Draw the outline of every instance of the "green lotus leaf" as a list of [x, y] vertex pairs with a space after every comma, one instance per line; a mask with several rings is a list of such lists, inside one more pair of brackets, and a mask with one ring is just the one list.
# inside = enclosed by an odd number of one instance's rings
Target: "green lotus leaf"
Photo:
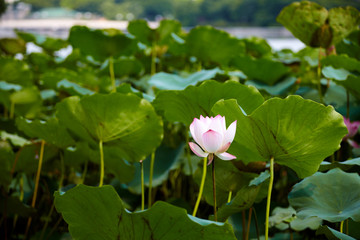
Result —
[[73, 82], [71, 82], [65, 79], [63, 79], [57, 83], [57, 86], [58, 90], [61, 90], [66, 92], [71, 95], [76, 96], [81, 96], [90, 95], [94, 94], [94, 92], [77, 84]]
[[26, 42], [21, 39], [9, 38], [3, 38], [1, 39], [0, 40], [0, 51], [4, 52], [6, 54], [13, 56], [19, 53], [26, 53]]
[[206, 116], [210, 116], [212, 107], [218, 100], [234, 98], [238, 101], [242, 108], [246, 113], [250, 113], [263, 103], [264, 100], [260, 93], [253, 87], [243, 85], [233, 81], [228, 81], [224, 83], [220, 83], [215, 81], [206, 81], [197, 87], [191, 85], [184, 90], [180, 91], [171, 90], [158, 92], [156, 98], [153, 103], [157, 111], [163, 112], [166, 119], [171, 122], [179, 121], [189, 126], [195, 117], [200, 117], [200, 115]]
[[27, 86], [27, 87], [32, 85], [32, 73], [29, 68], [29, 66], [22, 61], [16, 59], [8, 58], [0, 58], [0, 81], [5, 81], [9, 83], [16, 84], [23, 86]]
[[271, 47], [265, 39], [257, 37], [251, 37], [247, 38], [241, 39], [245, 44], [246, 48], [246, 54], [253, 57], [257, 58], [269, 56], [272, 56], [272, 51]]
[[199, 26], [192, 29], [189, 33], [186, 40], [189, 55], [194, 56], [201, 62], [206, 63], [213, 62], [225, 66], [229, 63], [231, 59], [237, 56], [241, 55], [245, 53], [245, 48], [244, 43], [240, 40], [232, 36], [225, 31], [219, 30], [209, 26]]
[[330, 240], [354, 240], [356, 239], [352, 237], [338, 231], [327, 226], [322, 226], [316, 231], [316, 235], [324, 235]]
[[67, 132], [65, 127], [59, 124], [58, 120], [55, 118], [50, 118], [46, 121], [36, 120], [31, 121], [21, 117], [16, 119], [16, 124], [19, 130], [23, 131], [25, 134], [31, 138], [37, 138], [42, 139], [49, 143], [53, 144], [58, 147], [63, 148], [74, 144], [75, 142]]
[[335, 80], [336, 83], [342, 86], [347, 90], [355, 97], [358, 99], [360, 98], [360, 77], [355, 75], [349, 74], [346, 80], [342, 80], [338, 81]]
[[134, 36], [135, 36], [136, 39], [142, 43], [148, 46], [152, 46], [155, 36], [155, 30], [150, 28], [148, 25], [147, 21], [142, 19], [138, 19], [136, 20], [130, 21], [127, 28], [128, 32]]
[[216, 69], [206, 70], [202, 70], [198, 72], [196, 72], [184, 78], [176, 74], [172, 74], [161, 72], [154, 75], [150, 78], [149, 83], [149, 84], [158, 88], [158, 89], [165, 90], [182, 90], [191, 85], [195, 85], [200, 82], [211, 79], [215, 77], [217, 73], [221, 73], [222, 71], [218, 68], [214, 68]]
[[[161, 185], [165, 181], [169, 180], [169, 172], [180, 167], [183, 153], [184, 149], [184, 144], [180, 144], [176, 149], [172, 148], [162, 145], [156, 149], [155, 154], [154, 167], [153, 171], [152, 187], [156, 187]], [[128, 184], [127, 184], [130, 190], [138, 194], [141, 194], [141, 169], [140, 164], [136, 164], [135, 167], [136, 171], [132, 181]], [[143, 161], [144, 177], [144, 184], [149, 187], [149, 180], [151, 159], [150, 155]]]
[[218, 220], [220, 221], [224, 221], [230, 216], [236, 213], [241, 212], [251, 207], [254, 203], [257, 198], [260, 188], [260, 186], [253, 186], [249, 187], [244, 187], [239, 190], [234, 197], [230, 202], [221, 206], [218, 210]]
[[[325, 8], [314, 2], [304, 1], [299, 2], [295, 2], [289, 5], [282, 9], [278, 16], [276, 20], [287, 28], [294, 36], [300, 40], [305, 44], [309, 46], [315, 47], [319, 47], [319, 39], [316, 38], [317, 32], [323, 30], [329, 31], [325, 29], [322, 29], [328, 17], [328, 12]], [[328, 41], [326, 38], [324, 41]]]
[[204, 239], [226, 239], [236, 240], [231, 226], [226, 223], [219, 223], [192, 217], [186, 214], [186, 210], [176, 207], [164, 202], [156, 202], [153, 207], [145, 211], [139, 212], [131, 213], [126, 210], [122, 201], [112, 186], [94, 187], [80, 185], [62, 194], [55, 192], [55, 204], [57, 211], [61, 213], [64, 219], [69, 225], [69, 230], [72, 237], [80, 240], [85, 239], [89, 240], [106, 239], [131, 239], [135, 240], [142, 239], [187, 239], [191, 240]]
[[108, 58], [112, 57], [116, 58], [122, 56], [129, 56], [133, 54], [137, 49], [136, 41], [133, 39], [128, 37], [119, 31], [114, 29], [92, 30], [84, 26], [75, 26], [70, 29], [69, 41], [74, 48], [79, 48], [81, 52], [85, 55], [91, 55], [95, 60], [103, 61]]
[[284, 25], [296, 37], [305, 44], [312, 47], [322, 47], [326, 48], [337, 43], [354, 30], [357, 29], [360, 19], [360, 15], [358, 10], [352, 7], [340, 7], [331, 9], [328, 11], [323, 7], [316, 3], [307, 1], [302, 1], [300, 2], [295, 2], [285, 7], [280, 13], [277, 18], [277, 21]]
[[272, 156], [276, 163], [287, 166], [294, 170], [301, 179], [315, 173], [324, 159], [329, 156], [340, 147], [340, 143], [342, 139], [347, 133], [347, 129], [344, 124], [343, 117], [339, 114], [330, 106], [326, 107], [310, 100], [305, 100], [299, 96], [290, 96], [285, 99], [273, 98], [268, 100], [249, 115], [245, 116], [235, 100], [221, 100], [216, 103], [211, 111], [215, 114], [219, 114], [226, 117], [227, 124], [237, 120], [237, 130], [234, 141], [230, 147], [229, 152], [245, 163], [256, 161], [268, 161]]
[[341, 41], [337, 44], [336, 45], [336, 50], [337, 54], [344, 54], [352, 58], [354, 58], [358, 60], [360, 60], [360, 35], [360, 30], [355, 30], [347, 36]]
[[271, 86], [268, 85], [260, 82], [251, 80], [245, 82], [246, 85], [250, 85], [255, 87], [259, 90], [264, 90], [270, 94], [274, 96], [287, 94], [290, 89], [294, 86], [297, 79], [293, 76], [291, 76]]
[[347, 79], [350, 74], [351, 76], [351, 72], [342, 68], [338, 69], [334, 68], [331, 66], [324, 66], [322, 70], [322, 74], [327, 78], [342, 81]]
[[30, 33], [26, 32], [16, 31], [17, 36], [21, 39], [22, 39], [26, 42], [32, 42], [37, 45], [44, 49], [47, 52], [52, 54], [52, 53], [68, 46], [68, 42], [65, 40], [56, 38], [52, 38], [44, 35]]
[[53, 58], [47, 54], [43, 53], [33, 52], [34, 53], [30, 53], [27, 57], [28, 63], [35, 73], [43, 73], [47, 71], [52, 68], [53, 68], [54, 64], [55, 66]]
[[179, 21], [167, 19], [161, 20], [157, 29], [152, 29], [148, 26], [147, 21], [138, 19], [140, 20], [134, 20], [129, 22], [128, 29], [129, 33], [136, 37], [140, 42], [148, 46], [153, 47], [154, 44], [159, 45], [169, 45], [173, 39], [171, 34], [177, 34], [181, 32], [181, 25]]
[[360, 221], [360, 176], [356, 173], [347, 173], [337, 168], [325, 173], [316, 173], [312, 176], [305, 178], [294, 186], [288, 197], [290, 205], [296, 209], [299, 217], [304, 218], [316, 216], [324, 220], [332, 222], [341, 222], [351, 217], [355, 221]]
[[11, 94], [10, 95], [8, 100], [3, 103], [10, 109], [11, 109], [11, 105], [14, 104], [14, 111], [15, 115], [23, 116], [30, 119], [34, 118], [41, 112], [42, 102], [40, 92], [37, 87], [33, 86], [34, 87], [30, 87], [24, 88]]
[[321, 64], [327, 66], [332, 66], [333, 68], [340, 69], [345, 69], [352, 72], [360, 72], [360, 61], [356, 59], [343, 54], [341, 55], [331, 55], [321, 60]]
[[145, 159], [161, 142], [163, 131], [161, 118], [157, 116], [151, 104], [145, 100], [140, 98], [133, 94], [112, 93], [107, 95], [97, 94], [81, 98], [77, 97], [70, 97], [57, 104], [57, 111], [56, 115], [60, 123], [69, 129], [70, 133], [79, 139], [87, 141], [93, 145], [100, 141], [107, 145], [118, 148], [118, 151], [122, 151], [123, 158], [129, 161], [136, 162]]
[[10, 141], [13, 146], [16, 146], [21, 147], [27, 144], [28, 144], [32, 143], [26, 139], [15, 134], [11, 134], [4, 131], [0, 131], [0, 137], [1, 139]]
[[256, 80], [260, 81], [269, 85], [274, 85], [277, 81], [288, 73], [290, 69], [280, 62], [274, 61], [270, 59], [260, 58], [262, 59], [255, 59], [249, 56], [239, 56], [235, 58], [231, 63], [238, 69], [242, 71], [249, 79]]
[[339, 7], [330, 9], [329, 12], [328, 20], [331, 27], [332, 40], [332, 44], [335, 44], [339, 42], [345, 37], [353, 31], [357, 29], [360, 23], [360, 14], [359, 12], [356, 8], [349, 6], [345, 7]]
[[3, 91], [19, 91], [23, 88], [22, 87], [21, 85], [8, 83], [5, 81], [0, 81], [0, 90]]
[[307, 228], [314, 230], [318, 229], [322, 222], [322, 219], [321, 219], [317, 217], [311, 217], [303, 219], [300, 218], [296, 216], [296, 211], [290, 206], [286, 208], [277, 207], [273, 210], [272, 215], [269, 219], [269, 222], [270, 226], [274, 226], [279, 229], [281, 230], [285, 230], [289, 228], [289, 225], [293, 230], [298, 231], [302, 231], [306, 229]]

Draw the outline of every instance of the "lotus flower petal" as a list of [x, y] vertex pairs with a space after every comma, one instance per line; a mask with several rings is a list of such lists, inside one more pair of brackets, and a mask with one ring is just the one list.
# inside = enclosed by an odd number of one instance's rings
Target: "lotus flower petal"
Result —
[[231, 160], [236, 159], [236, 156], [230, 154], [226, 152], [222, 152], [224, 153], [220, 153], [216, 154], [216, 156], [223, 160]]
[[205, 153], [196, 143], [190, 142], [189, 141], [189, 145], [191, 149], [197, 156], [202, 157], [207, 157], [209, 153]]
[[224, 143], [230, 142], [231, 143], [234, 139], [236, 131], [236, 129], [237, 121], [234, 121], [234, 122], [230, 124], [230, 125], [226, 131], [224, 135]]
[[211, 129], [209, 130], [203, 134], [203, 142], [205, 150], [210, 153], [214, 153], [218, 151], [222, 146], [223, 138], [222, 134], [219, 133]]

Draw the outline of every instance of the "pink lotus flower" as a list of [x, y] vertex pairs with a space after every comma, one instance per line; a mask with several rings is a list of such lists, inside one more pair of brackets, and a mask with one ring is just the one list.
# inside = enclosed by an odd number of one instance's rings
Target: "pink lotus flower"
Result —
[[344, 122], [348, 130], [348, 134], [343, 138], [343, 140], [347, 140], [350, 145], [355, 148], [360, 148], [360, 146], [354, 141], [348, 138], [351, 138], [355, 136], [358, 131], [359, 125], [360, 125], [360, 121], [358, 121], [350, 122], [350, 119], [344, 117]]
[[190, 126], [190, 131], [192, 136], [196, 143], [188, 142], [191, 149], [197, 156], [202, 157], [207, 157], [209, 154], [209, 165], [213, 158], [213, 154], [223, 160], [231, 160], [237, 157], [226, 152], [230, 146], [234, 138], [236, 131], [236, 125], [237, 121], [235, 121], [226, 129], [225, 117], [218, 115], [215, 117], [206, 117], [200, 116], [200, 119], [194, 118], [194, 119]]

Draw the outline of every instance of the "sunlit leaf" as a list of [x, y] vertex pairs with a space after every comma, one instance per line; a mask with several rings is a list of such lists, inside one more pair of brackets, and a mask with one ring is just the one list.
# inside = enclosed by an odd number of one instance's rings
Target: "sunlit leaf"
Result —
[[135, 162], [142, 160], [147, 156], [159, 145], [162, 138], [162, 121], [156, 114], [150, 103], [132, 94], [113, 93], [108, 95], [96, 94], [82, 98], [76, 97], [70, 97], [57, 104], [57, 116], [61, 124], [68, 128], [72, 134], [78, 138], [89, 142], [93, 144], [101, 140], [107, 145], [117, 148], [123, 154], [123, 158], [130, 161]]
[[311, 175], [317, 171], [321, 162], [339, 148], [341, 140], [347, 133], [347, 129], [344, 124], [343, 117], [339, 114], [330, 106], [326, 107], [310, 100], [305, 100], [298, 96], [290, 96], [285, 99], [273, 98], [268, 100], [248, 116], [244, 116], [236, 100], [221, 100], [214, 105], [212, 112], [226, 117], [227, 122], [230, 123], [237, 120], [237, 131], [234, 141], [230, 147], [229, 152], [236, 156], [238, 160], [248, 163], [254, 161], [269, 161], [271, 157], [274, 157], [276, 163], [290, 167], [302, 178]]

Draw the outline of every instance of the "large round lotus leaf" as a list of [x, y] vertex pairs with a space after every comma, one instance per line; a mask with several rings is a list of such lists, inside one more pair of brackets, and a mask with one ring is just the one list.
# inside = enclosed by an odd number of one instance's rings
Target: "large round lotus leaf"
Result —
[[266, 56], [272, 56], [272, 51], [271, 47], [265, 39], [252, 36], [254, 37], [252, 37], [241, 39], [245, 44], [246, 48], [246, 54], [253, 57], [258, 58]]
[[360, 23], [360, 14], [359, 12], [356, 8], [349, 6], [345, 7], [341, 7], [333, 8], [329, 10], [329, 24], [331, 28], [332, 38], [332, 44], [335, 44], [339, 42], [350, 33], [358, 28], [358, 27]]
[[201, 115], [206, 116], [210, 116], [212, 107], [219, 99], [226, 99], [235, 98], [241, 106], [244, 111], [249, 114], [262, 104], [264, 100], [262, 96], [255, 87], [248, 86], [232, 81], [228, 81], [224, 83], [220, 83], [215, 81], [206, 81], [197, 87], [191, 85], [184, 90], [180, 91], [160, 91], [153, 103], [157, 111], [163, 112], [166, 119], [171, 122], [179, 121], [188, 126], [192, 122], [194, 118], [199, 118]]
[[321, 29], [325, 22], [328, 17], [328, 11], [323, 7], [316, 3], [312, 2], [304, 1], [299, 2], [295, 2], [289, 5], [282, 9], [277, 18], [277, 21], [283, 25], [297, 38], [307, 45], [317, 47], [319, 43], [315, 37], [317, 33]]
[[69, 225], [69, 231], [73, 238], [81, 240], [116, 239], [130, 239], [134, 240], [147, 239], [165, 239], [169, 240], [182, 239], [196, 240], [201, 239], [211, 240], [213, 239], [236, 240], [231, 226], [227, 223], [219, 223], [188, 216], [186, 210], [176, 207], [164, 202], [156, 202], [153, 207], [145, 211], [133, 213], [128, 212], [124, 207], [122, 201], [112, 186], [94, 187], [80, 185], [63, 194], [55, 192], [55, 204], [57, 211], [61, 213], [64, 219]]
[[91, 55], [95, 60], [103, 61], [108, 58], [111, 57], [128, 56], [133, 54], [137, 49], [136, 41], [128, 37], [119, 31], [114, 29], [96, 30], [92, 30], [84, 26], [75, 26], [70, 29], [69, 41], [74, 48], [79, 48], [81, 52], [85, 55]]
[[26, 51], [26, 42], [21, 39], [7, 38], [3, 38], [1, 39], [0, 40], [0, 51], [4, 52], [6, 54], [10, 55], [14, 55], [18, 53], [25, 53]]
[[109, 146], [116, 147], [122, 152], [123, 158], [129, 161], [138, 161], [142, 160], [154, 150], [161, 142], [163, 131], [161, 118], [157, 116], [151, 104], [145, 100], [131, 94], [112, 93], [107, 95], [97, 94], [81, 98], [77, 97], [70, 97], [57, 104], [57, 115], [59, 122], [69, 129], [72, 134], [78, 138], [89, 141], [91, 143], [102, 141]]
[[146, 44], [148, 46], [152, 46], [155, 36], [155, 30], [151, 29], [148, 25], [147, 21], [142, 19], [138, 19], [136, 20], [130, 21], [127, 28], [128, 32], [134, 36], [135, 36], [136, 39], [142, 43]]
[[249, 56], [239, 56], [234, 58], [231, 63], [245, 74], [249, 79], [256, 80], [260, 81], [269, 85], [272, 85], [289, 72], [290, 69], [283, 64], [283, 63], [264, 58], [260, 59], [255, 59]]
[[55, 118], [51, 118], [46, 121], [35, 120], [31, 121], [21, 117], [16, 119], [16, 124], [19, 130], [23, 131], [26, 135], [32, 138], [39, 138], [44, 140], [49, 143], [53, 144], [61, 148], [71, 145], [75, 143], [74, 141], [67, 132], [65, 127], [59, 124], [58, 120]]
[[241, 55], [245, 53], [245, 46], [243, 42], [224, 31], [216, 29], [212, 27], [208, 26], [199, 26], [192, 29], [189, 33], [187, 37], [186, 42], [188, 49], [188, 53], [190, 56], [194, 56], [200, 61], [206, 63], [210, 62], [214, 62], [223, 65], [227, 65], [231, 59], [237, 56]]
[[351, 217], [355, 221], [360, 221], [360, 176], [356, 173], [347, 173], [337, 168], [325, 173], [317, 173], [312, 176], [306, 178], [294, 186], [288, 197], [290, 205], [296, 209], [298, 213], [298, 216], [303, 218], [316, 216], [324, 220], [332, 222], [341, 222]]
[[328, 11], [317, 3], [306, 1], [302, 1], [300, 2], [294, 2], [283, 9], [277, 17], [277, 21], [284, 25], [288, 29], [292, 32], [294, 36], [301, 40], [305, 44], [312, 47], [324, 47], [326, 48], [338, 42], [351, 32], [357, 29], [360, 19], [359, 11], [352, 7], [338, 8], [334, 8]]
[[290, 96], [285, 99], [273, 98], [266, 101], [250, 115], [244, 116], [235, 99], [229, 100], [221, 100], [214, 105], [212, 112], [226, 117], [227, 124], [237, 120], [237, 130], [234, 141], [230, 147], [229, 151], [239, 159], [247, 163], [254, 161], [269, 161], [271, 157], [274, 157], [276, 163], [287, 166], [294, 170], [301, 178], [314, 174], [318, 169], [321, 162], [339, 148], [341, 140], [347, 133], [347, 129], [343, 121], [343, 117], [339, 114], [330, 106], [326, 107], [310, 100], [305, 100], [299, 96]]

